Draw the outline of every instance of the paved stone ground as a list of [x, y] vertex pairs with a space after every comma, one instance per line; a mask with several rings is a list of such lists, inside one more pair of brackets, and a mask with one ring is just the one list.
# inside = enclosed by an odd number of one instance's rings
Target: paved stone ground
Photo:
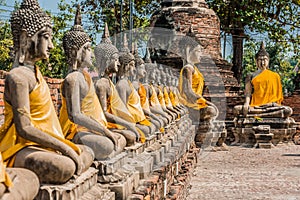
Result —
[[251, 199], [289, 200], [300, 199], [300, 145], [281, 145], [269, 150], [234, 147], [229, 147], [229, 152], [205, 152], [201, 155], [191, 181], [191, 187], [188, 195], [187, 200], [214, 200], [241, 199], [246, 200]]

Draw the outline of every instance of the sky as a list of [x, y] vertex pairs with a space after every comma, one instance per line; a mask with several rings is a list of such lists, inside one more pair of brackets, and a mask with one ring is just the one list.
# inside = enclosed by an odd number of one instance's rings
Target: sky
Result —
[[[39, 3], [41, 7], [42, 8], [46, 10], [49, 10], [53, 12], [57, 12], [57, 5], [60, 0], [38, 0]], [[14, 6], [14, 2], [22, 2], [22, 0], [5, 0], [7, 5], [10, 6]], [[71, 2], [71, 0], [65, 0], [65, 2]]]

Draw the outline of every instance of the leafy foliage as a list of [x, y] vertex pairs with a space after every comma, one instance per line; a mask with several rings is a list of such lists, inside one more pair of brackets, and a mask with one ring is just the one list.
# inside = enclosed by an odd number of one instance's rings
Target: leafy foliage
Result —
[[12, 61], [13, 63], [12, 57], [12, 53], [13, 43], [10, 26], [8, 22], [7, 22], [0, 21], [0, 69], [3, 70], [9, 70], [12, 66]]
[[[103, 31], [104, 23], [107, 22], [111, 34], [115, 34], [129, 29], [129, 17], [130, 13], [129, 4], [129, 0], [83, 0], [81, 3], [82, 7], [88, 18], [91, 23], [92, 21], [91, 28], [94, 32], [94, 38], [96, 33]], [[131, 0], [134, 4], [133, 17], [133, 27], [145, 27], [149, 25], [150, 21], [149, 22], [150, 15], [154, 13], [157, 9], [159, 5], [157, 0], [141, 0], [137, 1]], [[121, 2], [123, 3], [122, 8], [122, 17], [121, 14]], [[122, 24], [122, 31], [120, 28]]]
[[[233, 37], [245, 37], [249, 39], [254, 38], [250, 35], [245, 34], [248, 32], [255, 32], [266, 34], [270, 41], [276, 43], [289, 51], [293, 52], [299, 58], [300, 54], [299, 50], [300, 42], [300, 0], [276, 0], [272, 1], [258, 0], [245, 0], [241, 1], [235, 0], [207, 0], [207, 2], [212, 9], [216, 12], [220, 19], [221, 25], [221, 29], [227, 33], [231, 33]], [[241, 48], [238, 53], [242, 56], [243, 52]]]

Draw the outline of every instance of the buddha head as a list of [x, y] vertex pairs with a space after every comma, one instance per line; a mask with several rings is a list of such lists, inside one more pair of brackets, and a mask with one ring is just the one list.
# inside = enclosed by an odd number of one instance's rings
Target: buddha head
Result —
[[87, 34], [85, 33], [83, 28], [81, 24], [81, 20], [80, 7], [78, 4], [75, 19], [74, 26], [64, 35], [63, 40], [63, 46], [67, 59], [69, 67], [69, 71], [73, 71], [76, 70], [81, 67], [89, 67], [93, 65], [93, 61], [94, 55], [93, 51], [91, 47], [91, 40]]
[[126, 76], [134, 76], [135, 74], [135, 59], [133, 54], [131, 54], [129, 49], [128, 48], [128, 44], [126, 34], [125, 32], [124, 35], [123, 46], [120, 52], [120, 56], [119, 58], [120, 64], [120, 68], [118, 72], [118, 76], [120, 77], [125, 75]]
[[109, 37], [110, 37], [108, 28], [107, 23], [105, 23], [105, 27], [100, 44], [96, 46], [95, 50], [96, 62], [96, 66], [98, 70], [102, 75], [106, 74], [110, 74], [118, 72], [119, 64], [120, 66], [119, 57], [119, 52], [117, 48], [113, 45]]
[[15, 55], [15, 59], [13, 67], [16, 67], [20, 65], [32, 65], [36, 62], [43, 59], [48, 59], [50, 55], [50, 51], [53, 47], [52, 38], [52, 32], [51, 19], [49, 15], [42, 11], [37, 1], [35, 0], [24, 0], [21, 4], [19, 9], [15, 11], [12, 15], [10, 22], [12, 31]]
[[155, 78], [156, 78], [155, 76], [155, 72], [156, 64], [151, 61], [149, 49], [147, 47], [146, 51], [145, 60], [145, 66], [146, 76], [147, 74], [146, 79], [146, 83], [147, 81], [154, 82]]
[[185, 58], [187, 63], [192, 64], [192, 65], [200, 63], [200, 61], [202, 53], [202, 48], [201, 46], [196, 39], [191, 25], [188, 32], [188, 33], [180, 39], [179, 44], [179, 49], [183, 58]]
[[269, 66], [269, 55], [267, 51], [265, 50], [264, 43], [262, 42], [259, 50], [255, 56], [256, 64], [258, 68], [258, 69], [263, 70], [267, 69]]
[[167, 76], [166, 73], [165, 73], [162, 65], [159, 66], [160, 76], [160, 82], [161, 84], [166, 85], [167, 80]]
[[173, 84], [174, 76], [171, 68], [168, 68], [167, 72], [168, 71], [167, 75], [168, 73], [167, 80], [167, 85], [169, 86], [173, 86]]
[[136, 74], [137, 78], [145, 78], [146, 76], [145, 63], [143, 59], [139, 56], [138, 51], [137, 45], [135, 42], [134, 54], [135, 60]]

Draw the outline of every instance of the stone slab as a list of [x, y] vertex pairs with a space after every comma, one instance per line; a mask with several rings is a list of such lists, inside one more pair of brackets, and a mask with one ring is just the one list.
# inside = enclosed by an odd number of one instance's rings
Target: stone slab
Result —
[[136, 171], [131, 174], [128, 175], [123, 181], [115, 183], [103, 184], [103, 186], [108, 188], [113, 192], [115, 193], [115, 199], [118, 200], [126, 200], [133, 192], [138, 186], [139, 180], [139, 173]]
[[100, 161], [96, 161], [95, 160], [94, 165], [99, 171], [99, 175], [109, 175], [114, 173], [119, 169], [125, 164], [126, 164], [128, 158], [128, 154], [125, 152], [121, 152], [123, 153], [118, 154], [114, 157], [109, 159]]

